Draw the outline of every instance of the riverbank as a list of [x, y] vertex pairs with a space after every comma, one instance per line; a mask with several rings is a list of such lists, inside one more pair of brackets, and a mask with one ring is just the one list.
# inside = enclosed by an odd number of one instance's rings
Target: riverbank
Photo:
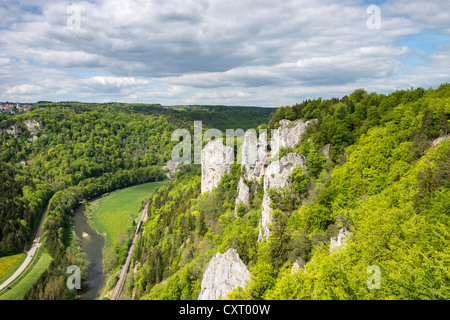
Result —
[[[93, 299], [109, 299], [116, 284], [119, 277], [120, 271], [126, 260], [134, 233], [139, 219], [139, 215], [142, 211], [146, 202], [151, 198], [153, 192], [159, 187], [169, 182], [167, 181], [159, 181], [134, 186], [118, 190], [104, 195], [85, 204], [84, 214], [90, 227], [96, 234], [100, 234], [105, 241], [101, 251], [101, 258], [98, 252], [92, 255], [93, 259], [91, 262], [96, 264], [95, 271], [91, 271], [97, 278], [101, 277], [98, 273], [101, 268], [102, 272], [102, 281], [98, 291]], [[83, 234], [78, 235], [86, 242], [90, 241], [95, 243], [97, 240], [91, 238], [93, 232], [85, 231], [90, 236], [83, 239]]]

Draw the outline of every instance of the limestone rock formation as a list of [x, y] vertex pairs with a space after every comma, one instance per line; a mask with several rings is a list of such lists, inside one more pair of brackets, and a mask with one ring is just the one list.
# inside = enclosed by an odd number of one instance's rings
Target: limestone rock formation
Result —
[[201, 291], [198, 300], [216, 300], [220, 297], [225, 295], [238, 286], [244, 287], [250, 277], [250, 274], [246, 266], [239, 257], [239, 255], [235, 249], [229, 249], [225, 254], [218, 253], [211, 259], [204, 273], [201, 286]]
[[166, 178], [171, 179], [172, 175], [178, 171], [179, 171], [181, 166], [187, 164], [189, 164], [189, 160], [182, 162], [177, 162], [170, 160], [169, 160], [165, 166], [162, 168], [170, 171], [166, 174]]
[[30, 133], [34, 134], [42, 129], [43, 124], [42, 121], [31, 120], [27, 120], [23, 122], [28, 131], [30, 131]]
[[331, 159], [331, 151], [330, 153], [331, 144], [326, 144], [321, 150], [322, 155], [326, 158], [329, 159]]
[[298, 272], [300, 269], [300, 267], [298, 263], [296, 261], [291, 268], [291, 274]]
[[201, 167], [202, 171], [201, 190], [202, 193], [212, 191], [218, 184], [222, 176], [225, 172], [229, 172], [233, 163], [234, 159], [234, 152], [232, 148], [228, 146], [223, 145], [222, 140], [213, 140], [208, 143], [203, 149], [201, 153]]
[[432, 147], [436, 147], [437, 145], [450, 138], [450, 135], [446, 135], [448, 136], [443, 136], [435, 139], [435, 140], [432, 141], [431, 145]]
[[348, 229], [344, 227], [340, 229], [339, 232], [338, 236], [334, 237], [333, 236], [330, 240], [329, 250], [330, 252], [342, 247], [345, 247], [347, 238], [350, 236], [350, 233]]
[[304, 171], [306, 171], [306, 160], [304, 156], [296, 153], [290, 153], [273, 162], [268, 166], [264, 178], [264, 193], [262, 205], [261, 226], [259, 232], [259, 241], [267, 239], [270, 233], [269, 227], [270, 221], [270, 204], [271, 200], [268, 191], [271, 188], [281, 188], [286, 186], [289, 182], [289, 177], [295, 168], [301, 166]]
[[239, 204], [242, 201], [245, 206], [248, 207], [249, 207], [250, 203], [250, 191], [249, 187], [245, 184], [244, 179], [241, 177], [238, 184], [238, 194], [236, 198], [235, 205], [235, 214], [237, 217], [237, 213], [236, 211]]
[[2, 131], [9, 134], [15, 136], [13, 137], [17, 137], [22, 133], [22, 129], [16, 125], [14, 125]]
[[43, 125], [42, 121], [31, 120], [27, 120], [23, 122], [27, 130], [31, 133], [32, 137], [27, 140], [32, 141], [33, 141], [37, 139], [37, 137], [36, 133], [42, 130]]
[[267, 132], [261, 129], [259, 137], [256, 136], [256, 130], [248, 130], [244, 136], [244, 140], [242, 146], [242, 154], [241, 165], [243, 169], [245, 179], [253, 181], [260, 180], [264, 173], [265, 164], [267, 157]]
[[[23, 123], [26, 129], [31, 133], [32, 137], [27, 140], [32, 141], [33, 141], [37, 139], [36, 133], [41, 130], [43, 126], [42, 121], [31, 120], [27, 120], [23, 122]], [[5, 132], [12, 135], [15, 137], [19, 136], [23, 133], [22, 128], [16, 125], [12, 125], [12, 126], [6, 129], [2, 130], [0, 130], [0, 135], [2, 135], [4, 131]]]
[[277, 131], [275, 131], [272, 137], [271, 144], [271, 155], [273, 156], [277, 154], [280, 150], [282, 148], [290, 147], [294, 146], [300, 142], [302, 136], [306, 131], [308, 127], [312, 122], [312, 119], [305, 122], [301, 119], [293, 121], [288, 120], [284, 119], [279, 122], [280, 125]]
[[291, 268], [291, 274], [293, 274], [298, 272], [301, 270], [305, 271], [306, 273], [306, 260], [301, 257], [299, 257], [294, 263], [292, 267]]

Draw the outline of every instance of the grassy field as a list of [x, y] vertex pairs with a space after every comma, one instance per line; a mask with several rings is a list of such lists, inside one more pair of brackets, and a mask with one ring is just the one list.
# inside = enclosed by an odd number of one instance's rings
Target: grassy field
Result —
[[159, 187], [167, 183], [169, 181], [159, 181], [135, 186], [117, 191], [106, 195], [101, 198], [90, 203], [88, 209], [88, 214], [91, 220], [91, 226], [101, 234], [105, 235], [106, 246], [115, 247], [120, 234], [125, 231], [131, 226], [132, 222], [130, 218], [134, 219], [140, 216], [142, 202], [150, 197], [151, 193]]
[[13, 256], [1, 257], [0, 260], [0, 284], [7, 280], [20, 266], [26, 258], [26, 254], [22, 253], [21, 254], [11, 255]]
[[37, 280], [42, 273], [46, 270], [52, 259], [45, 249], [41, 245], [37, 258], [32, 262], [32, 266], [27, 269], [27, 271], [19, 277], [20, 280], [14, 284], [14, 285], [11, 289], [6, 291], [0, 296], [0, 300], [22, 300], [26, 292]]

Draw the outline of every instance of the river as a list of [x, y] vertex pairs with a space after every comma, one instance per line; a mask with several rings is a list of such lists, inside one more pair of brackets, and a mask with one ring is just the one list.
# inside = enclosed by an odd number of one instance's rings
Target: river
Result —
[[[105, 239], [100, 235], [89, 225], [87, 217], [84, 215], [85, 205], [81, 204], [74, 211], [72, 219], [72, 223], [75, 233], [80, 240], [80, 245], [83, 251], [86, 253], [91, 264], [88, 270], [87, 284], [88, 288], [79, 299], [81, 300], [95, 300], [98, 296], [104, 282], [103, 270], [102, 269], [103, 250], [105, 243]], [[83, 237], [83, 233], [88, 234], [87, 238]]]

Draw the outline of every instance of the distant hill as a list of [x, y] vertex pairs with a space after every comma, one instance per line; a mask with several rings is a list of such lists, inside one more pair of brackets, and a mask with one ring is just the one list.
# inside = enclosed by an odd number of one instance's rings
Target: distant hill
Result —
[[155, 113], [164, 114], [187, 121], [201, 121], [206, 127], [215, 128], [223, 131], [227, 129], [236, 129], [240, 128], [244, 130], [255, 127], [266, 122], [270, 115], [278, 109], [276, 108], [270, 108], [239, 106], [211, 105], [194, 105], [172, 106], [150, 105], [138, 105], [132, 104], [126, 106], [137, 112], [148, 113]]
[[134, 112], [149, 115], [165, 115], [173, 123], [179, 127], [186, 125], [186, 121], [192, 123], [194, 121], [202, 121], [203, 125], [209, 128], [215, 128], [223, 131], [227, 129], [241, 129], [246, 130], [268, 122], [270, 115], [275, 112], [278, 108], [266, 108], [254, 106], [236, 106], [214, 105], [182, 105], [164, 106], [160, 104], [128, 103], [120, 103], [116, 102], [104, 103], [87, 103], [69, 101], [65, 102], [41, 102], [39, 108], [54, 107], [62, 107], [77, 108], [77, 110], [87, 110], [93, 107], [105, 107], [130, 110]]

